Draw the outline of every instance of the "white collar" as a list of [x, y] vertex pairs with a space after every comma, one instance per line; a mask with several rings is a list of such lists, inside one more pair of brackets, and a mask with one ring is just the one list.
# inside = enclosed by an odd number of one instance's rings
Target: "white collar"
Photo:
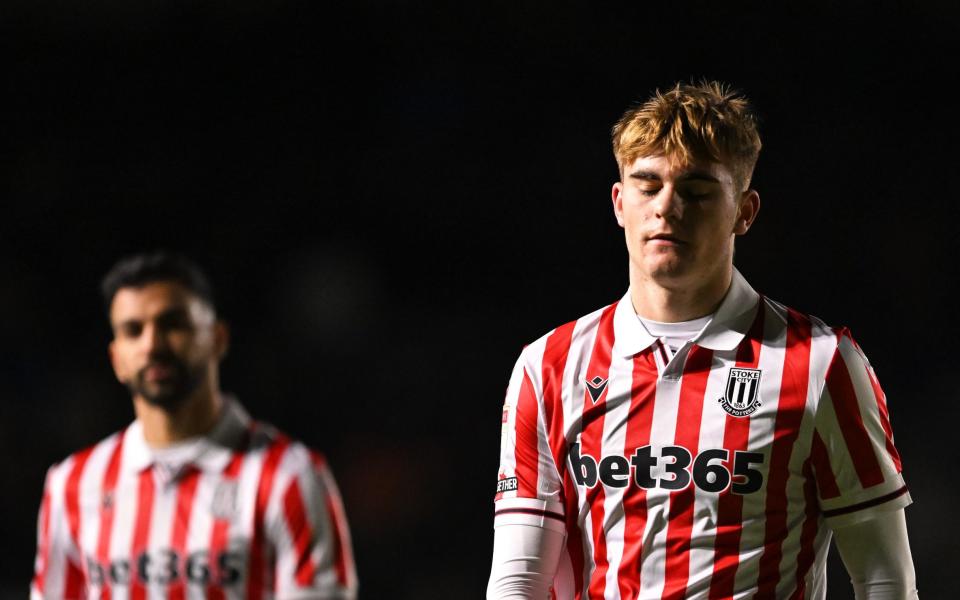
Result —
[[[234, 450], [240, 446], [247, 435], [251, 419], [241, 405], [233, 398], [225, 395], [220, 417], [212, 430], [200, 438], [189, 462], [204, 471], [222, 471], [230, 461]], [[124, 431], [121, 464], [123, 469], [135, 472], [139, 472], [153, 464], [155, 457], [144, 437], [142, 423], [136, 420]]]
[[[696, 345], [712, 350], [731, 350], [736, 348], [748, 331], [756, 314], [759, 296], [735, 267], [731, 284], [713, 318], [693, 341]], [[648, 333], [639, 320], [632, 302], [629, 288], [615, 309], [613, 321], [615, 339], [613, 352], [620, 356], [630, 357], [646, 349], [658, 339]]]

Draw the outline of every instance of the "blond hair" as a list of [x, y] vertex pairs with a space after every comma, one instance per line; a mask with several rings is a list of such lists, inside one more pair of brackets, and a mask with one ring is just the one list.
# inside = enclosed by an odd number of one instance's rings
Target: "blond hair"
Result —
[[748, 188], [761, 146], [756, 117], [747, 99], [738, 92], [718, 81], [705, 81], [695, 84], [678, 84], [663, 94], [658, 89], [649, 100], [626, 111], [612, 129], [613, 150], [622, 176], [623, 170], [641, 156], [663, 155], [681, 164], [703, 159], [723, 163], [730, 168], [741, 192]]

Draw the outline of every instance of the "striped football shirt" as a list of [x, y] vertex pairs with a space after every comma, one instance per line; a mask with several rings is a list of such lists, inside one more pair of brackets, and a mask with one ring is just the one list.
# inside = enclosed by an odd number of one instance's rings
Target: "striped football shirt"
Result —
[[162, 462], [163, 452], [151, 452], [138, 422], [48, 469], [38, 524], [38, 545], [30, 598], [148, 599], [180, 600], [190, 598], [230, 599], [311, 598], [350, 599], [356, 596], [356, 580], [346, 519], [334, 479], [322, 456], [264, 424], [251, 421], [237, 401], [227, 399], [222, 416], [212, 432], [187, 447], [188, 458], [179, 464]]
[[627, 293], [621, 301], [557, 328], [525, 348], [512, 374], [503, 413], [501, 453], [494, 523], [537, 525], [566, 533], [566, 548], [551, 594], [560, 599], [824, 599], [830, 529], [910, 504], [893, 438], [885, 397], [870, 363], [847, 329], [833, 327], [761, 296], [735, 270], [731, 288], [707, 327], [675, 352], [641, 326]]

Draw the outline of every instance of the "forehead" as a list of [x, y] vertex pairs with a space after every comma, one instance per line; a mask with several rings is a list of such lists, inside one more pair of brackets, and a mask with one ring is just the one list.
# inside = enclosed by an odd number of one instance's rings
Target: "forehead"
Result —
[[110, 321], [116, 323], [132, 319], [141, 320], [148, 320], [166, 312], [181, 310], [195, 315], [207, 308], [201, 299], [182, 285], [172, 281], [158, 281], [149, 283], [139, 287], [124, 287], [119, 289], [112, 300], [110, 310]]
[[624, 177], [633, 177], [642, 176], [647, 179], [652, 176], [663, 180], [696, 179], [700, 176], [706, 176], [722, 183], [733, 182], [733, 175], [731, 169], [725, 164], [713, 161], [693, 159], [689, 161], [682, 161], [674, 157], [663, 155], [639, 156], [624, 168]]

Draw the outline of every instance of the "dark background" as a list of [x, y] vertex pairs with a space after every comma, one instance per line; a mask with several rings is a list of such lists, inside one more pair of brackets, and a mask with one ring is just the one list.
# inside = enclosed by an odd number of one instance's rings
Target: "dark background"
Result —
[[[764, 202], [759, 221], [738, 244], [737, 264], [757, 290], [835, 325], [848, 325], [871, 358], [890, 399], [895, 434], [916, 504], [907, 511], [920, 590], [925, 599], [946, 597], [957, 561], [955, 420], [958, 416], [953, 354], [957, 195], [956, 17], [951, 10], [894, 2], [856, 3], [842, 12], [801, 2], [781, 11], [708, 2], [675, 3], [669, 8], [605, 4], [460, 3], [459, 7], [370, 0], [348, 3], [155, 0], [146, 2], [17, 0], [0, 7], [0, 154], [0, 447], [6, 493], [0, 496], [0, 597], [24, 597], [32, 568], [35, 517], [47, 465], [125, 425], [132, 416], [128, 395], [114, 381], [104, 351], [109, 335], [96, 290], [100, 276], [124, 253], [163, 246], [193, 255], [211, 274], [235, 338], [222, 378], [253, 413], [328, 453], [340, 483], [351, 522], [363, 599], [481, 598], [489, 568], [501, 403], [508, 375], [521, 346], [556, 326], [619, 298], [627, 286], [624, 241], [609, 208], [609, 187], [617, 175], [607, 131], [629, 103], [677, 80], [703, 76], [729, 81], [749, 94], [761, 115], [764, 146], [754, 180]], [[842, 567], [831, 564], [831, 598], [852, 598]]]

